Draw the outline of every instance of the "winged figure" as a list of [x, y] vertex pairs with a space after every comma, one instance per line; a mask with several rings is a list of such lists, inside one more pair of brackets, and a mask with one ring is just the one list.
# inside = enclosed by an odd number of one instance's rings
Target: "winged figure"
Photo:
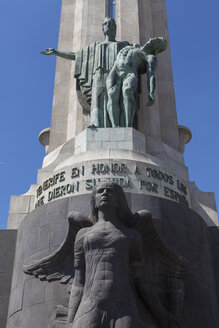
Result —
[[[82, 328], [86, 327], [93, 328], [129, 328], [182, 327], [180, 322], [183, 308], [184, 292], [183, 278], [187, 275], [190, 269], [188, 262], [168, 248], [156, 231], [151, 213], [145, 210], [140, 211], [133, 215], [130, 210], [124, 193], [121, 187], [111, 181], [104, 181], [96, 186], [91, 195], [91, 212], [89, 218], [83, 216], [76, 212], [71, 212], [68, 217], [69, 223], [69, 231], [63, 243], [54, 253], [31, 265], [24, 267], [25, 273], [33, 275], [42, 280], [58, 280], [62, 283], [71, 283], [67, 323], [66, 328]], [[162, 276], [174, 290], [174, 296], [172, 313], [163, 307], [160, 300], [153, 287], [153, 281], [159, 280]]]

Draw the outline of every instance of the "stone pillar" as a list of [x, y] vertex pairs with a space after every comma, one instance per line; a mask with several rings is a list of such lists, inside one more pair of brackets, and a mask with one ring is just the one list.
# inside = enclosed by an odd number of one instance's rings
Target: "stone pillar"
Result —
[[[57, 59], [55, 82], [53, 103], [51, 125], [49, 151], [50, 152], [66, 142], [67, 136], [68, 113], [69, 105], [69, 92], [73, 81], [72, 70], [73, 62], [65, 60], [58, 58]], [[73, 51], [73, 42], [74, 24], [75, 2], [74, 0], [62, 0], [62, 7], [60, 27], [58, 49], [68, 51]]]
[[[66, 60], [61, 58], [57, 58], [54, 94], [51, 125], [49, 150], [49, 154], [51, 152], [72, 138], [86, 128], [89, 122], [89, 118], [88, 113], [83, 113], [83, 110], [77, 100], [74, 75], [74, 62]], [[59, 39], [58, 49], [64, 51], [77, 51], [83, 48], [87, 45], [97, 40], [103, 40], [103, 35], [101, 25], [103, 19], [105, 15], [105, 1], [101, 0], [62, 0], [62, 6]]]
[[[159, 67], [157, 73], [157, 90], [160, 116], [162, 141], [178, 151], [179, 143], [179, 138], [177, 118], [175, 99], [174, 85], [173, 80], [171, 59], [170, 48], [170, 43], [167, 49], [164, 53], [159, 55]], [[152, 15], [153, 27], [153, 36], [162, 36], [166, 38], [169, 43], [169, 38], [167, 20], [166, 11], [165, 0], [151, 0]]]
[[[99, 0], [75, 0], [75, 22], [73, 38], [73, 47], [74, 51], [78, 51], [83, 48], [97, 40], [101, 41], [104, 39], [101, 25], [103, 19], [105, 15], [105, 1]], [[89, 123], [90, 118], [88, 113], [82, 109], [77, 99], [76, 91], [76, 82], [73, 77], [74, 71], [74, 65], [73, 63], [71, 75], [72, 77], [69, 93], [69, 107], [68, 114], [67, 137], [67, 141], [73, 138], [79, 133], [85, 129]]]
[[[158, 93], [156, 89], [155, 93], [156, 101], [153, 107], [147, 107], [147, 88], [146, 77], [142, 75], [141, 82], [140, 107], [139, 116], [139, 130], [144, 133], [145, 133], [146, 137], [147, 147], [148, 151], [152, 153], [157, 151], [160, 147], [161, 139], [160, 110], [158, 98]], [[153, 25], [151, 0], [139, 0], [139, 20], [140, 42], [141, 45], [145, 44], [150, 38], [154, 37], [154, 27]]]

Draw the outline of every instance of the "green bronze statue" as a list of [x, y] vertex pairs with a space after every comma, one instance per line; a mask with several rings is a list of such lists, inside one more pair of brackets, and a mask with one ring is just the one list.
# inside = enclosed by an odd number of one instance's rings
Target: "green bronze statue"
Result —
[[155, 76], [157, 65], [157, 55], [165, 50], [166, 50], [168, 44], [166, 40], [165, 39], [161, 37], [156, 37], [158, 38], [152, 38], [140, 49], [146, 54], [147, 62], [147, 86], [149, 94], [148, 95], [148, 101], [147, 106], [152, 106], [153, 105], [155, 101], [154, 97], [154, 93], [156, 85], [156, 80]]
[[150, 39], [141, 49], [138, 45], [127, 46], [118, 53], [116, 60], [106, 80], [106, 87], [108, 96], [107, 109], [112, 128], [121, 126], [128, 127], [134, 127], [134, 118], [137, 111], [137, 92], [139, 75], [147, 72], [147, 82], [149, 94], [148, 97], [148, 106], [152, 106], [154, 103], [154, 94], [156, 83], [155, 75], [157, 64], [157, 53], [165, 50], [168, 42], [162, 38]]
[[147, 73], [149, 96], [148, 105], [151, 106], [154, 102], [154, 92], [156, 83], [155, 76], [155, 72], [157, 65], [157, 53], [165, 50], [167, 43], [163, 38], [150, 39], [141, 49], [139, 45], [130, 45], [127, 41], [121, 42], [116, 40], [116, 21], [112, 18], [106, 17], [102, 24], [102, 28], [105, 38], [104, 42], [95, 42], [78, 52], [63, 52], [50, 48], [41, 53], [45, 55], [55, 55], [66, 59], [75, 61], [75, 69], [74, 76], [76, 79], [76, 87], [78, 99], [83, 108], [90, 112], [90, 123], [89, 127], [122, 127], [135, 126], [134, 122], [134, 118], [137, 112], [137, 95], [138, 78], [139, 74]]

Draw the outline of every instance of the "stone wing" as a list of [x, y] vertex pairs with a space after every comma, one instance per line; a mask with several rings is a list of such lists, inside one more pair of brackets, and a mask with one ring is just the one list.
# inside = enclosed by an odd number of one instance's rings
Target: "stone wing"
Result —
[[151, 213], [145, 210], [143, 210], [138, 212], [134, 215], [136, 224], [135, 227], [140, 234], [142, 238], [143, 245], [144, 263], [147, 275], [152, 281], [161, 276], [168, 278], [182, 279], [186, 276], [189, 275], [194, 268], [181, 256], [169, 248], [165, 242], [162, 239], [156, 230], [153, 221]]
[[23, 268], [25, 273], [32, 275], [41, 280], [46, 280], [51, 281], [56, 280], [60, 280], [61, 283], [67, 283], [73, 278], [74, 274], [74, 246], [75, 238], [78, 232], [82, 228], [87, 227], [92, 225], [91, 221], [86, 217], [84, 217], [77, 212], [70, 212], [68, 216], [69, 226], [68, 232], [66, 238], [57, 250], [50, 255], [30, 265], [25, 265]]
[[135, 227], [142, 237], [143, 247], [143, 263], [145, 278], [145, 280], [149, 286], [154, 289], [159, 297], [164, 300], [165, 307], [174, 317], [177, 321], [179, 326], [182, 321], [185, 296], [185, 289], [184, 278], [192, 273], [196, 267], [189, 264], [184, 258], [168, 247], [166, 243], [162, 239], [156, 230], [153, 221], [151, 213], [143, 210], [138, 212], [134, 215], [136, 224]]

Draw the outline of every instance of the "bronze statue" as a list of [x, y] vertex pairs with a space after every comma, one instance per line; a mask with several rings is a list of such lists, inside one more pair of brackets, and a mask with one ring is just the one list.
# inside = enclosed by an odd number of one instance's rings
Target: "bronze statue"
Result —
[[116, 41], [116, 23], [114, 19], [107, 16], [103, 21], [102, 28], [105, 38], [104, 42], [95, 42], [78, 52], [71, 52], [67, 53], [58, 51], [52, 48], [46, 49], [46, 51], [41, 53], [45, 55], [54, 55], [71, 60], [75, 60], [75, 71], [74, 76], [77, 81], [77, 90], [78, 100], [84, 109], [90, 112], [90, 127], [110, 127], [110, 125], [106, 108], [107, 97], [105, 83], [107, 77], [116, 59], [117, 55], [121, 49], [129, 44], [128, 42], [124, 42]]
[[[33, 274], [40, 279], [53, 280], [60, 280], [63, 284], [73, 279], [70, 295], [67, 324], [67, 328], [100, 328], [115, 327], [119, 328], [170, 327], [174, 323], [176, 328], [181, 326], [178, 320], [181, 312], [184, 298], [182, 279], [188, 269], [188, 263], [170, 250], [161, 239], [154, 228], [151, 213], [145, 210], [138, 212], [134, 215], [130, 212], [125, 195], [121, 187], [114, 183], [105, 181], [95, 187], [91, 196], [91, 213], [88, 219], [75, 212], [69, 214], [69, 232], [64, 242], [56, 252], [38, 262], [25, 267], [24, 271], [29, 274]], [[158, 297], [154, 291], [151, 281], [159, 275], [163, 275], [173, 280], [174, 288], [178, 285], [179, 293], [174, 303], [174, 315], [164, 310]], [[74, 264], [72, 258], [74, 252]]]
[[107, 110], [108, 112], [112, 127], [120, 127], [118, 126], [130, 127], [134, 127], [134, 118], [137, 112], [137, 98], [136, 91], [137, 93], [139, 75], [147, 72], [147, 78], [149, 94], [148, 99], [148, 106], [152, 106], [154, 102], [154, 94], [156, 83], [155, 73], [157, 65], [157, 54], [160, 52], [165, 50], [167, 46], [167, 41], [162, 38], [155, 38], [149, 40], [141, 49], [138, 45], [130, 46], [132, 45], [127, 46], [120, 51], [106, 81], [106, 85], [108, 96]]
[[[75, 60], [75, 71], [74, 76], [77, 82], [76, 85], [78, 99], [83, 108], [90, 112], [90, 123], [89, 127], [126, 127], [130, 126], [135, 127], [134, 118], [137, 112], [137, 104], [138, 94], [137, 90], [138, 82], [138, 75], [147, 72], [149, 98], [148, 105], [150, 106], [154, 104], [155, 76], [155, 72], [157, 65], [157, 54], [166, 49], [167, 41], [162, 38], [158, 38], [150, 39], [141, 49], [139, 45], [130, 45], [128, 41], [121, 42], [116, 40], [116, 21], [112, 18], [106, 17], [102, 23], [102, 27], [105, 38], [104, 42], [95, 42], [79, 52], [63, 52], [50, 48], [41, 53], [45, 55], [55, 55], [70, 60]], [[135, 55], [133, 60], [131, 54]]]

